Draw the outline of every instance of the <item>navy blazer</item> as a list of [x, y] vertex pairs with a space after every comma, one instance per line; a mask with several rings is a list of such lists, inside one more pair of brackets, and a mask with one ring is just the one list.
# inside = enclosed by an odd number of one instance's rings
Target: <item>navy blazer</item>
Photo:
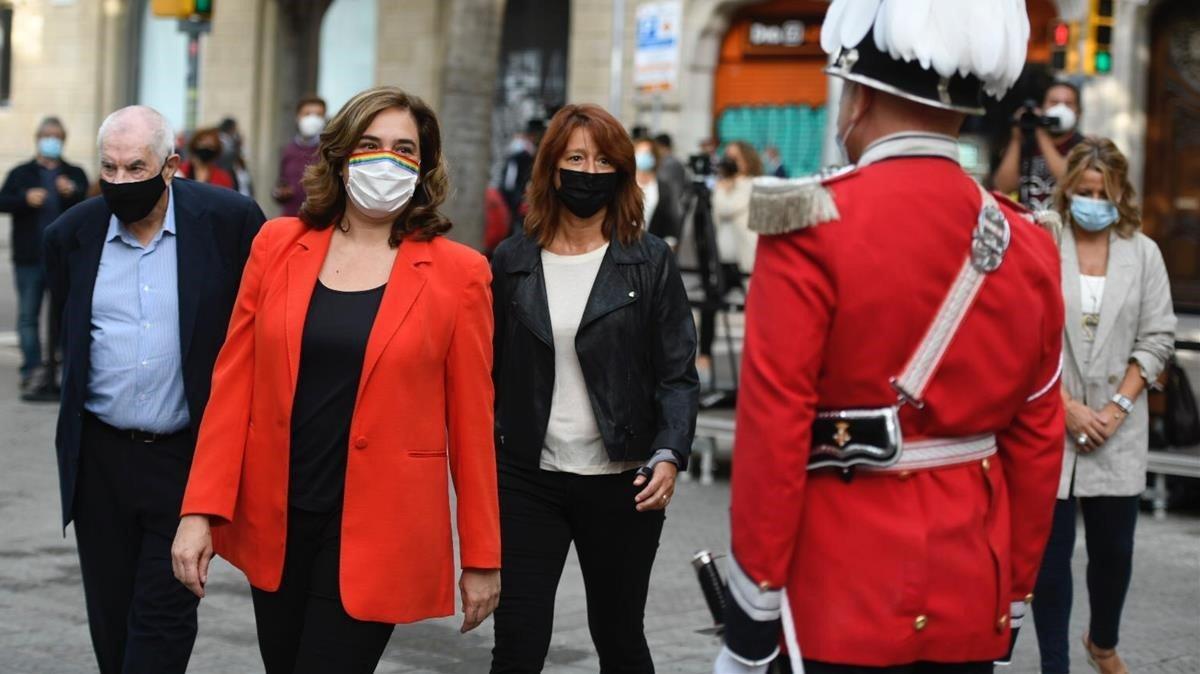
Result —
[[[209, 396], [213, 366], [224, 339], [243, 270], [253, 239], [266, 218], [255, 202], [235, 191], [178, 178], [172, 180], [176, 225], [181, 359], [185, 393], [193, 442]], [[94, 197], [66, 211], [47, 228], [43, 242], [48, 285], [57, 305], [62, 307], [62, 397], [56, 434], [56, 442], [64, 527], [71, 521], [79, 464], [82, 422], [89, 380], [93, 291], [111, 213], [102, 197]]]

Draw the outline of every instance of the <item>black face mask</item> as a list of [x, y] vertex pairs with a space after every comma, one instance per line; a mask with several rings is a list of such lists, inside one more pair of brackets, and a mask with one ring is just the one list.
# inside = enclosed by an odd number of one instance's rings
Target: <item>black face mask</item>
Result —
[[100, 186], [103, 197], [110, 210], [123, 223], [133, 223], [142, 220], [153, 210], [166, 188], [166, 183], [161, 171], [151, 178], [138, 182], [116, 183], [100, 180]]
[[730, 157], [726, 156], [719, 161], [716, 168], [717, 172], [720, 177], [731, 177], [738, 174], [738, 166], [736, 160]]
[[612, 202], [617, 188], [617, 173], [588, 173], [559, 168], [560, 186], [556, 190], [557, 197], [569, 211], [579, 218], [588, 218]]
[[195, 149], [193, 152], [196, 158], [205, 163], [210, 163], [217, 157], [219, 153], [217, 149], [209, 147], [201, 147]]

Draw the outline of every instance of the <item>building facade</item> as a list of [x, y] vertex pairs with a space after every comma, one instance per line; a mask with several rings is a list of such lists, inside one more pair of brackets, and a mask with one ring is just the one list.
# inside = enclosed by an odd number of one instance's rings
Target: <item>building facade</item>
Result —
[[[776, 145], [794, 176], [834, 161], [831, 120], [836, 116], [837, 83], [821, 74], [824, 58], [816, 44], [826, 0], [679, 0], [679, 53], [675, 86], [666, 91], [639, 91], [635, 84], [639, 12], [663, 0], [316, 0], [302, 4], [283, 0], [217, 0], [211, 30], [200, 42], [198, 124], [211, 126], [227, 116], [238, 120], [260, 203], [271, 213], [269, 191], [276, 177], [278, 150], [294, 131], [293, 106], [298, 97], [313, 90], [327, 97], [333, 111], [354, 92], [375, 84], [395, 84], [423, 97], [439, 111], [456, 191], [449, 208], [460, 239], [479, 244], [482, 228], [482, 196], [511, 137], [531, 117], [544, 116], [566, 101], [604, 104], [628, 125], [673, 134], [677, 155], [693, 153], [704, 138], [748, 140], [760, 147]], [[95, 174], [94, 133], [103, 117], [119, 106], [139, 102], [156, 106], [182, 127], [185, 101], [186, 41], [172, 21], [151, 16], [148, 0], [0, 0], [0, 167], [9, 167], [33, 154], [33, 130], [45, 114], [61, 116], [69, 131], [66, 156]], [[1200, 307], [1200, 181], [1194, 180], [1200, 124], [1200, 4], [1192, 0], [1115, 0], [1111, 73], [1083, 79], [1083, 132], [1111, 136], [1130, 157], [1135, 185], [1145, 199], [1148, 232], [1165, 242], [1177, 295]], [[1027, 0], [1032, 23], [1030, 63], [1048, 63], [1048, 32], [1054, 19], [1082, 20], [1095, 9], [1094, 0]]]
[[[197, 116], [198, 126], [211, 126], [228, 117], [236, 119], [244, 139], [244, 153], [256, 187], [256, 198], [269, 214], [276, 209], [268, 196], [278, 173], [279, 148], [294, 134], [294, 104], [302, 94], [317, 92], [329, 99], [331, 115], [353, 92], [378, 84], [396, 85], [427, 100], [441, 115], [445, 151], [457, 190], [446, 210], [456, 224], [454, 236], [475, 244], [481, 239], [483, 193], [490, 165], [491, 109], [503, 0], [327, 0], [297, 4], [286, 0], [216, 0], [210, 31], [201, 38]], [[178, 130], [183, 130], [186, 90], [187, 44], [175, 21], [152, 16], [149, 0], [0, 0], [0, 27], [5, 28], [0, 59], [0, 167], [11, 167], [33, 155], [33, 136], [39, 120], [48, 114], [62, 117], [69, 134], [64, 156], [96, 176], [95, 131], [108, 112], [125, 105], [142, 102], [162, 110]], [[298, 7], [319, 9], [309, 15], [296, 11]]]

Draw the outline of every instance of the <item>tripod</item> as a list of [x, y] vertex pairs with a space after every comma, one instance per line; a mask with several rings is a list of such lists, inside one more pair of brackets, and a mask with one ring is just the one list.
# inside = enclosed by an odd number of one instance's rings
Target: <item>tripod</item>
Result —
[[734, 407], [736, 400], [739, 371], [738, 360], [728, 311], [736, 307], [726, 300], [726, 295], [731, 289], [727, 276], [720, 267], [715, 226], [712, 216], [711, 192], [701, 175], [693, 179], [690, 197], [697, 267], [705, 299], [692, 302], [692, 306], [702, 312], [702, 326], [706, 320], [703, 315], [707, 313], [720, 317], [722, 327], [725, 333], [725, 341], [732, 380], [732, 386], [723, 389], [714, 386], [714, 390], [701, 396], [700, 406], [705, 409]]

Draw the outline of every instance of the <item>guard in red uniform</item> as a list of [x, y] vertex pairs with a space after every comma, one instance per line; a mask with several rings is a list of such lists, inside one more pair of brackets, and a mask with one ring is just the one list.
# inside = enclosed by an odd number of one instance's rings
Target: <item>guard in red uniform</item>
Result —
[[750, 288], [732, 482], [732, 543], [724, 647], [715, 664], [717, 674], [764, 672], [782, 647], [793, 672], [987, 673], [1008, 652], [1029, 600], [1048, 533], [1061, 463], [1064, 424], [1059, 385], [1063, 312], [1056, 247], [1050, 235], [1017, 206], [982, 190], [959, 166], [956, 136], [966, 114], [979, 113], [983, 90], [1000, 97], [1021, 71], [1029, 28], [1022, 0], [833, 0], [821, 42], [836, 57], [828, 72], [846, 80], [838, 121], [838, 137], [856, 166], [821, 181], [756, 181], [750, 224], [762, 234]]

